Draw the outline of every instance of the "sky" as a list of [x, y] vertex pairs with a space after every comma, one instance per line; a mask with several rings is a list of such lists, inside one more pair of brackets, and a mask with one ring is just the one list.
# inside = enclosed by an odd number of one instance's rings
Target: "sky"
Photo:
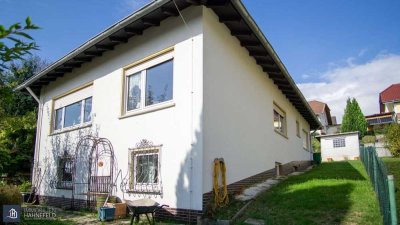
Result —
[[[370, 0], [328, 0], [324, 1], [316, 0], [242, 0], [244, 4], [283, 62], [307, 100], [319, 100], [327, 103], [331, 110], [331, 114], [337, 116], [340, 123], [346, 102], [347, 97], [356, 97], [365, 115], [379, 113], [378, 94], [391, 84], [400, 82], [400, 0], [384, 0], [380, 1]], [[33, 53], [50, 62], [54, 62], [93, 36], [103, 31], [109, 26], [122, 19], [149, 2], [149, 0], [73, 0], [65, 1], [43, 0], [0, 0], [1, 11], [0, 16], [0, 24], [8, 26], [16, 22], [23, 21], [27, 15], [31, 17], [33, 22], [43, 28], [31, 33], [41, 50]]]

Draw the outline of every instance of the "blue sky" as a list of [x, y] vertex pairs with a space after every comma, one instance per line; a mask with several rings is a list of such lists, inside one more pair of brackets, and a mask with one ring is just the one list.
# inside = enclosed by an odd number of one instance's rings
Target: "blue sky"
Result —
[[[396, 0], [375, 1], [369, 0], [329, 0], [325, 1], [315, 0], [306, 0], [302, 1], [294, 0], [243, 0], [245, 5], [284, 63], [298, 85], [308, 99], [317, 99], [327, 102], [335, 115], [342, 113], [346, 97], [364, 98], [368, 94], [370, 99], [363, 100], [360, 105], [365, 108], [365, 114], [376, 113], [378, 109], [376, 101], [378, 93], [391, 83], [400, 83], [400, 76], [395, 65], [383, 63], [384, 68], [377, 68], [376, 64], [382, 61], [397, 64], [397, 58], [400, 54], [400, 1]], [[53, 62], [78, 46], [88, 39], [147, 3], [147, 0], [79, 0], [60, 1], [48, 0], [0, 0], [2, 11], [0, 15], [0, 24], [9, 25], [15, 22], [24, 20], [27, 15], [31, 16], [33, 22], [43, 28], [32, 33], [41, 49], [34, 53], [50, 62]], [[342, 96], [336, 96], [331, 93], [325, 93], [330, 87], [333, 91], [340, 86], [340, 82], [346, 83], [347, 76], [360, 86], [351, 85], [340, 92]], [[365, 80], [382, 83], [367, 93], [359, 93], [361, 86]], [[375, 77], [390, 76], [384, 83], [363, 75], [375, 70], [379, 70], [369, 76]], [[354, 68], [358, 71], [361, 75], [354, 81]], [[367, 67], [370, 71], [362, 71]], [[389, 66], [391, 70], [387, 71]]]

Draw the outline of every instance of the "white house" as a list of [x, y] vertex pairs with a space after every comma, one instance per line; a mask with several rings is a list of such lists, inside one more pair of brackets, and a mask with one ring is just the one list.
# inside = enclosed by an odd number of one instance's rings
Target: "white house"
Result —
[[350, 160], [354, 160], [359, 158], [359, 136], [358, 132], [345, 132], [347, 133], [342, 133], [327, 135], [323, 135], [316, 137], [320, 139], [321, 147], [321, 153], [322, 161], [333, 161]]
[[[321, 125], [282, 63], [241, 2], [237, 0], [188, 1], [184, 0], [156, 0], [92, 38], [21, 85], [18, 90], [27, 90], [40, 102], [35, 157], [34, 179], [41, 181], [39, 188], [40, 199], [50, 205], [85, 205], [92, 197], [94, 184], [104, 186], [96, 191], [104, 193], [110, 183], [115, 183], [116, 187], [113, 194], [124, 200], [151, 198], [160, 203], [170, 205], [161, 216], [173, 216], [179, 219], [194, 220], [205, 211], [212, 189], [214, 158], [223, 158], [226, 165], [228, 189], [233, 192], [273, 174], [276, 162], [281, 163], [284, 173], [310, 164], [311, 157], [309, 133]], [[87, 134], [103, 139], [96, 139], [99, 147], [93, 148], [93, 141], [78, 142]]]

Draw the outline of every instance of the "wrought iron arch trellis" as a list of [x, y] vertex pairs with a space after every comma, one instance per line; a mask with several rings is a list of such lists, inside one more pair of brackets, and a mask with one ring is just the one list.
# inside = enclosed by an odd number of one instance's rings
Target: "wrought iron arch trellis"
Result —
[[[112, 192], [113, 184], [112, 185], [114, 173], [116, 169], [116, 162], [113, 147], [110, 141], [105, 138], [99, 138], [89, 135], [81, 137], [76, 147], [73, 163], [72, 186], [72, 197], [71, 208], [75, 208], [77, 202], [83, 199], [76, 196], [86, 196], [86, 207], [94, 210], [97, 195], [106, 195]], [[80, 175], [78, 177], [78, 170]]]

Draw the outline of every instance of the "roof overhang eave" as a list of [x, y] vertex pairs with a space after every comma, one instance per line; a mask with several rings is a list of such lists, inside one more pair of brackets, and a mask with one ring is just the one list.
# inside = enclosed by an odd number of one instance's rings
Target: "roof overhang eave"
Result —
[[40, 72], [24, 82], [15, 88], [15, 90], [21, 90], [29, 86], [36, 81], [46, 74], [60, 66], [69, 60], [73, 59], [75, 57], [91, 47], [95, 44], [108, 37], [112, 34], [136, 20], [156, 9], [162, 5], [170, 1], [171, 0], [156, 0], [149, 3], [138, 10], [134, 13], [124, 18], [108, 28], [87, 41], [77, 48], [73, 50], [66, 55], [55, 62]]
[[286, 68], [267, 39], [266, 38], [257, 25], [240, 0], [231, 0], [232, 3], [238, 11], [262, 44], [271, 55], [276, 63], [277, 63], [283, 74], [290, 84], [291, 86], [301, 99], [302, 103], [306, 106], [315, 123], [314, 125], [310, 123], [311, 129], [318, 129], [323, 126], [318, 119], [309, 105], [307, 101], [289, 74]]

